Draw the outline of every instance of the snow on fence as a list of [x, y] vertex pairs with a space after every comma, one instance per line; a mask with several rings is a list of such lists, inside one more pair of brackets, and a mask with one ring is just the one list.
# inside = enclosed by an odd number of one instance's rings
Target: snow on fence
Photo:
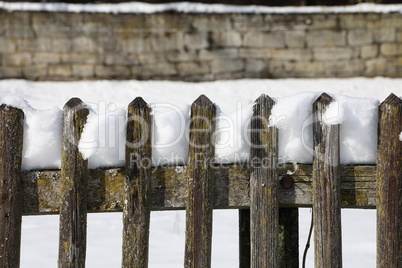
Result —
[[341, 166], [339, 161], [339, 125], [328, 125], [323, 122], [323, 115], [332, 100], [330, 96], [324, 93], [313, 103], [314, 160], [312, 165], [302, 165], [291, 175], [286, 173], [288, 166], [278, 167], [278, 135], [276, 127], [268, 125], [274, 101], [264, 94], [256, 100], [251, 121], [251, 142], [250, 161], [246, 164], [219, 165], [213, 162], [216, 107], [208, 98], [202, 95], [191, 106], [189, 157], [187, 166], [178, 166], [151, 168], [151, 109], [142, 98], [136, 98], [128, 107], [126, 154], [126, 167], [90, 171], [78, 148], [78, 144], [88, 113], [86, 106], [76, 97], [65, 104], [63, 115], [62, 170], [32, 171], [21, 173], [24, 113], [19, 109], [4, 104], [0, 107], [0, 266], [14, 268], [19, 266], [22, 214], [45, 214], [60, 213], [59, 267], [84, 267], [86, 248], [86, 212], [123, 211], [123, 267], [147, 267], [150, 214], [151, 210], [186, 209], [186, 226], [185, 267], [211, 267], [212, 209], [239, 209], [240, 267], [298, 267], [298, 207], [312, 206], [313, 213], [315, 248], [315, 267], [342, 267], [341, 230], [341, 207], [377, 208], [377, 267], [400, 267], [402, 260], [402, 143], [399, 138], [402, 128], [402, 100], [392, 94], [380, 105], [377, 166]]

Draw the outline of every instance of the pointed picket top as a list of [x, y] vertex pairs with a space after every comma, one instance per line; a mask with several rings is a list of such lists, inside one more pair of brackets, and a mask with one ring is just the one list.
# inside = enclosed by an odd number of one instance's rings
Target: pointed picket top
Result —
[[402, 105], [402, 99], [395, 95], [396, 94], [391, 93], [381, 104], [381, 106], [383, 105], [400, 106]]
[[193, 102], [192, 106], [193, 106], [210, 107], [215, 106], [213, 102], [206, 96], [203, 94], [201, 95]]
[[136, 97], [128, 106], [128, 107], [132, 107], [134, 109], [144, 109], [149, 108], [147, 101], [146, 103], [145, 100], [141, 97]]
[[259, 105], [257, 104], [263, 105], [268, 108], [272, 108], [275, 104], [274, 100], [272, 98], [265, 94], [263, 94], [255, 100], [254, 105], [254, 106]]
[[314, 106], [318, 104], [327, 105], [329, 105], [333, 100], [333, 98], [325, 92], [321, 94], [314, 103]]
[[74, 97], [75, 98], [71, 98], [65, 105], [64, 108], [73, 108], [83, 104], [83, 102], [80, 98]]

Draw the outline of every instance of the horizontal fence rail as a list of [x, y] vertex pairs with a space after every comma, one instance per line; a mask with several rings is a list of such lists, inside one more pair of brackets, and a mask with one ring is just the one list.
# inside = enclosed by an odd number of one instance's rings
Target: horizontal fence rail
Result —
[[377, 165], [357, 165], [341, 166], [339, 158], [339, 125], [326, 125], [322, 117], [333, 98], [324, 93], [313, 104], [313, 117], [314, 159], [312, 164], [300, 164], [296, 167], [290, 164], [278, 165], [278, 136], [276, 127], [269, 125], [269, 119], [274, 102], [269, 96], [263, 95], [256, 100], [251, 123], [251, 142], [250, 159], [247, 163], [229, 164], [223, 165], [212, 162], [215, 152], [215, 128], [216, 106], [203, 94], [192, 104], [188, 166], [153, 167], [141, 164], [152, 159], [151, 107], [141, 98], [136, 98], [128, 107], [127, 139], [126, 144], [126, 166], [122, 168], [88, 170], [87, 160], [83, 159], [78, 149], [78, 143], [89, 111], [80, 99], [73, 98], [65, 105], [63, 113], [62, 170], [40, 170], [21, 172], [23, 121], [24, 115], [22, 111], [4, 104], [0, 106], [0, 234], [0, 267], [19, 267], [21, 227], [21, 215], [48, 214], [60, 213], [59, 267], [85, 267], [86, 243], [86, 218], [88, 212], [108, 212], [123, 211], [123, 224], [122, 267], [148, 267], [150, 211], [186, 209], [186, 238], [184, 267], [211, 267], [212, 215], [213, 209], [239, 209], [240, 267], [299, 267], [298, 246], [298, 207], [312, 207], [313, 212], [315, 255], [315, 267], [342, 267], [341, 208], [352, 208], [377, 209], [377, 267], [402, 267], [402, 142], [398, 139], [402, 129], [402, 100], [392, 93], [379, 107], [379, 132]]

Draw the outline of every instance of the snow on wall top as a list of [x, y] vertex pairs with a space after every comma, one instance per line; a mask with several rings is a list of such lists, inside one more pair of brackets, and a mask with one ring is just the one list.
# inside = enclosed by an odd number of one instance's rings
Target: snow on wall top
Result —
[[252, 6], [241, 6], [218, 4], [211, 4], [183, 2], [162, 4], [153, 4], [138, 2], [131, 2], [115, 4], [79, 4], [57, 3], [36, 3], [22, 2], [16, 3], [4, 2], [0, 2], [0, 8], [10, 11], [37, 11], [60, 12], [68, 12], [109, 13], [141, 13], [145, 14], [172, 11], [187, 13], [250, 13], [263, 14], [261, 13], [274, 14], [287, 14], [291, 13], [295, 14], [330, 13], [402, 13], [402, 4], [389, 5], [385, 5], [369, 3], [365, 3], [349, 6], [336, 6], [332, 7], [320, 6], [312, 6], [296, 7], [292, 6], [284, 7], [273, 7], [250, 5]]

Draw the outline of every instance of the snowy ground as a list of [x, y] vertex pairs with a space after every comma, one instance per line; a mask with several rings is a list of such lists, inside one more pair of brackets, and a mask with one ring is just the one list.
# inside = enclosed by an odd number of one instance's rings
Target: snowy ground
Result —
[[[30, 159], [41, 158], [44, 153], [34, 146], [43, 143], [44, 138], [37, 139], [42, 128], [57, 129], [58, 119], [48, 115], [52, 111], [56, 113], [70, 97], [77, 96], [94, 107], [106, 107], [113, 112], [120, 109], [124, 110], [128, 103], [136, 97], [141, 95], [148, 102], [154, 104], [173, 104], [183, 110], [201, 94], [205, 94], [219, 107], [223, 114], [229, 115], [241, 108], [247, 109], [260, 94], [264, 93], [269, 95], [279, 102], [282, 97], [305, 91], [321, 92], [325, 91], [332, 94], [344, 94], [355, 97], [374, 98], [378, 100], [368, 100], [368, 104], [375, 105], [386, 98], [392, 92], [399, 96], [402, 96], [402, 79], [375, 78], [376, 79], [356, 78], [352, 79], [326, 79], [246, 80], [193, 83], [158, 81], [140, 82], [136, 81], [56, 82], [31, 82], [20, 80], [0, 80], [0, 101], [7, 95], [20, 96], [26, 99], [30, 105], [25, 108], [32, 116], [28, 124], [32, 132], [28, 138], [31, 150], [25, 150], [27, 170]], [[342, 210], [344, 267], [375, 267], [375, 210]], [[150, 267], [182, 267], [184, 248], [184, 212], [173, 211], [171, 212], [153, 212], [151, 219]], [[41, 267], [56, 267], [58, 239], [58, 216], [30, 216], [23, 218], [22, 251], [22, 267], [32, 268]], [[121, 256], [121, 213], [111, 213], [109, 214], [90, 214], [88, 220], [88, 242], [87, 267], [119, 267]], [[237, 211], [228, 211], [214, 211], [213, 263], [213, 267], [238, 267]], [[365, 115], [367, 120], [362, 136], [374, 138], [369, 134], [375, 132], [373, 119], [374, 109], [359, 112], [341, 103], [339, 113], [342, 125], [350, 123], [354, 129], [359, 129], [352, 124], [362, 123], [350, 119], [357, 115], [349, 115], [350, 110]], [[300, 250], [304, 250], [310, 219], [310, 209], [300, 209]], [[287, 144], [283, 144], [284, 152], [288, 143], [294, 142], [303, 131], [299, 131], [292, 136], [280, 135], [289, 139]], [[297, 106], [288, 108], [293, 114], [306, 113], [306, 107]], [[310, 249], [307, 267], [313, 267], [313, 249]], [[346, 135], [344, 140], [347, 144], [353, 141], [353, 133]], [[352, 152], [366, 153], [350, 143], [349, 148], [354, 148]], [[57, 131], [47, 137], [57, 143]], [[349, 99], [351, 104], [361, 104], [360, 99]], [[304, 100], [309, 96], [320, 93], [305, 93], [300, 100]], [[173, 130], [161, 126], [165, 134]], [[372, 161], [372, 157], [363, 156], [363, 160]], [[42, 118], [52, 118], [51, 125]], [[43, 165], [59, 165], [57, 161]], [[296, 144], [297, 152], [302, 148], [300, 144]], [[332, 95], [337, 99], [342, 99], [341, 95]], [[19, 100], [13, 97], [5, 100], [14, 101]], [[289, 101], [295, 97], [282, 98]], [[54, 108], [50, 111], [37, 111]], [[359, 157], [352, 160], [358, 163]]]

